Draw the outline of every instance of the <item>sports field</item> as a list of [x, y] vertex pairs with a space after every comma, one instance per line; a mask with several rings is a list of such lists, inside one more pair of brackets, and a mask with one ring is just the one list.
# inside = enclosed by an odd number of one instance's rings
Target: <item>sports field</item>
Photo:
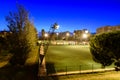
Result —
[[50, 68], [48, 69], [52, 68], [53, 69], [54, 67], [55, 71], [59, 72], [60, 71], [67, 71], [65, 70], [70, 71], [81, 70], [85, 70], [92, 69], [101, 68], [101, 65], [97, 63], [92, 60], [92, 56], [90, 52], [89, 47], [88, 45], [63, 45], [59, 46], [49, 46], [48, 53], [47, 51], [46, 58], [47, 68]]

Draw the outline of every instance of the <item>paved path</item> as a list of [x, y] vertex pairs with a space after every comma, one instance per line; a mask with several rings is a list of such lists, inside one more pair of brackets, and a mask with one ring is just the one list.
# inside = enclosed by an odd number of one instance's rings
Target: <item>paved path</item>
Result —
[[[43, 57], [42, 64], [41, 63], [40, 65], [41, 61], [39, 58], [39, 63], [40, 61], [39, 65], [39, 69], [38, 74], [39, 77], [44, 76], [46, 76], [46, 66], [45, 61], [45, 57]], [[44, 49], [43, 45], [41, 45], [40, 50], [40, 55], [44, 55]]]
[[89, 73], [98, 72], [111, 71], [116, 69], [113, 68], [108, 68], [104, 69], [101, 69], [89, 70], [76, 71], [63, 72], [60, 72], [47, 75], [50, 76], [58, 76], [65, 75], [73, 74], [77, 74], [81, 73], [79, 74], [85, 73]]

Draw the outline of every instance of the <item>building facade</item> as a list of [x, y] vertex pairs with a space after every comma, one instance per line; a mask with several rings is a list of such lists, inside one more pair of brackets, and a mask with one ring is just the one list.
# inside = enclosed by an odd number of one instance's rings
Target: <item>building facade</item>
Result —
[[98, 34], [101, 33], [113, 31], [120, 30], [120, 25], [116, 26], [106, 26], [98, 28], [97, 29], [96, 33]]
[[13, 32], [7, 31], [3, 30], [5, 31], [0, 31], [0, 37], [5, 37]]

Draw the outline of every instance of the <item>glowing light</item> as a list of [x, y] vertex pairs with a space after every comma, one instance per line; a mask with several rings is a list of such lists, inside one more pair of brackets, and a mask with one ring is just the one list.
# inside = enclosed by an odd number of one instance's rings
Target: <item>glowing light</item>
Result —
[[46, 32], [44, 36], [47, 37], [48, 37], [48, 34]]
[[88, 32], [88, 30], [85, 30], [86, 35]]
[[87, 34], [83, 34], [83, 38], [87, 38], [89, 36]]
[[60, 33], [56, 33], [57, 37], [59, 34]]
[[66, 36], [69, 36], [71, 34], [67, 33], [66, 32]]

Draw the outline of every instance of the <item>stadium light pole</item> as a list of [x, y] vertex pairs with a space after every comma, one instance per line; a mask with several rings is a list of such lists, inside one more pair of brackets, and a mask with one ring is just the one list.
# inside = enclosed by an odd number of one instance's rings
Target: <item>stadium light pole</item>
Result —
[[57, 34], [57, 39], [58, 41], [58, 37], [59, 33], [57, 31], [56, 36]]
[[44, 35], [47, 41], [48, 37], [48, 33], [44, 33], [46, 34]]
[[[58, 29], [59, 29], [59, 25], [56, 23], [54, 23], [52, 27], [50, 27], [48, 34], [45, 34], [45, 35], [47, 38], [49, 33], [49, 40], [47, 44], [44, 44], [44, 55], [42, 55], [43, 57], [41, 60], [41, 64], [40, 62], [41, 65], [43, 61], [43, 59], [47, 52], [49, 46], [51, 42], [52, 36], [54, 35], [54, 31]], [[40, 57], [41, 57], [41, 56], [40, 55]]]
[[69, 31], [68, 33], [67, 31], [66, 36], [68, 41], [68, 38], [70, 35]]
[[[87, 40], [89, 31], [87, 30], [85, 30], [83, 34], [83, 36], [82, 36], [85, 41]], [[82, 42], [85, 44], [87, 42]]]
[[85, 39], [89, 36], [85, 33], [83, 35], [84, 40]]

